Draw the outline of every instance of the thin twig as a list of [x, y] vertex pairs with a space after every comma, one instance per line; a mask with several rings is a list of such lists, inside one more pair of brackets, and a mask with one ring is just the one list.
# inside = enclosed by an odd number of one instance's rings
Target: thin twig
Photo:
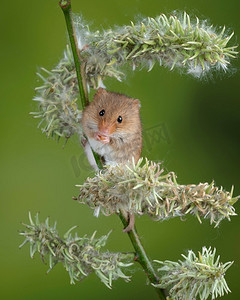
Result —
[[68, 33], [72, 51], [77, 74], [79, 90], [82, 105], [83, 109], [89, 103], [85, 77], [84, 72], [84, 63], [81, 59], [78, 47], [77, 46], [76, 36], [75, 33], [72, 17], [71, 5], [71, 1], [69, 0], [61, 0], [59, 3], [60, 7], [61, 7], [64, 14]]
[[[65, 18], [68, 32], [73, 53], [74, 60], [76, 69], [79, 86], [79, 90], [82, 102], [83, 110], [88, 103], [88, 98], [84, 92], [83, 85], [83, 81], [84, 76], [81, 75], [80, 70], [80, 58], [79, 53], [77, 50], [77, 44], [73, 25], [71, 13], [71, 0], [62, 0], [58, 3], [62, 9], [64, 13]], [[127, 233], [131, 241], [136, 252], [136, 261], [138, 261], [143, 268], [149, 279], [151, 283], [155, 284], [159, 284], [159, 279], [152, 265], [150, 260], [147, 255], [142, 244], [135, 227]], [[98, 154], [93, 152], [95, 160], [100, 170], [103, 168], [100, 158]], [[165, 300], [166, 298], [163, 290], [159, 288], [155, 288], [156, 291], [160, 299]], [[128, 221], [120, 212], [119, 216], [124, 226], [127, 227]]]
[[[141, 241], [136, 229], [136, 225], [132, 230], [128, 232], [128, 235], [136, 252], [136, 254], [135, 261], [139, 262], [140, 266], [141, 265], [145, 272], [151, 283], [156, 284], [160, 283], [159, 282], [159, 278], [156, 273], [152, 265], [152, 264], [147, 255]], [[160, 299], [164, 300], [166, 298], [164, 290], [159, 288], [155, 288], [156, 291]], [[124, 227], [128, 226], [128, 221], [121, 212], [120, 214], [119, 212], [119, 216], [124, 226]]]
[[[87, 90], [85, 77], [84, 70], [84, 64], [81, 60], [80, 54], [77, 46], [77, 42], [76, 38], [75, 31], [72, 19], [71, 2], [70, 0], [60, 0], [59, 4], [64, 14], [68, 33], [72, 51], [73, 55], [76, 72], [78, 81], [80, 97], [81, 98], [82, 108], [83, 110], [89, 103], [88, 94]], [[92, 151], [98, 167], [100, 168], [101, 164], [100, 157], [93, 151]]]

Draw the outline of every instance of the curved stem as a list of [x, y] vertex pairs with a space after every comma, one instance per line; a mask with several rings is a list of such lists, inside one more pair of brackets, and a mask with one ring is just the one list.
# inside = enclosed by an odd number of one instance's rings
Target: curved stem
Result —
[[[83, 109], [89, 104], [88, 93], [86, 84], [85, 75], [84, 63], [81, 59], [81, 58], [78, 47], [77, 46], [77, 41], [74, 26], [72, 19], [71, 2], [71, 0], [60, 0], [59, 4], [64, 14], [68, 33], [72, 51], [73, 55], [76, 72], [77, 76], [79, 89], [80, 97], [82, 105], [82, 109]], [[97, 165], [99, 169], [101, 168], [101, 164], [100, 157], [93, 151], [92, 150]]]
[[83, 109], [89, 103], [87, 90], [85, 77], [84, 72], [84, 66], [83, 61], [81, 61], [79, 50], [77, 46], [77, 42], [74, 28], [72, 19], [71, 2], [70, 0], [60, 0], [59, 4], [64, 14], [68, 33], [72, 51], [76, 70], [78, 81], [79, 90], [82, 106]]
[[[151, 262], [146, 253], [136, 229], [135, 225], [132, 230], [128, 232], [128, 235], [136, 252], [136, 254], [135, 261], [139, 262], [140, 266], [141, 265], [145, 272], [151, 283], [155, 284], [159, 284], [159, 279], [153, 267]], [[155, 288], [156, 291], [160, 299], [164, 300], [166, 298], [164, 290], [159, 288]], [[128, 221], [121, 212], [120, 214], [119, 212], [119, 216], [125, 228], [128, 224]]]
[[[68, 32], [72, 50], [76, 69], [79, 86], [79, 90], [82, 102], [83, 110], [88, 103], [88, 94], [86, 88], [84, 91], [83, 79], [85, 79], [85, 75], [83, 74], [84, 70], [80, 65], [81, 60], [79, 52], [77, 49], [77, 43], [73, 25], [71, 14], [71, 0], [60, 0], [59, 4], [63, 11], [65, 18]], [[131, 241], [136, 252], [136, 256], [135, 260], [139, 262], [143, 268], [151, 283], [155, 284], [159, 283], [159, 279], [145, 251], [140, 239], [138, 235], [135, 227], [127, 233]], [[93, 151], [93, 155], [100, 170], [103, 168], [99, 155]], [[160, 299], [165, 300], [166, 298], [165, 294], [163, 289], [155, 288], [156, 291]], [[122, 213], [120, 213], [119, 216], [125, 228], [128, 226], [128, 220], [124, 217]]]

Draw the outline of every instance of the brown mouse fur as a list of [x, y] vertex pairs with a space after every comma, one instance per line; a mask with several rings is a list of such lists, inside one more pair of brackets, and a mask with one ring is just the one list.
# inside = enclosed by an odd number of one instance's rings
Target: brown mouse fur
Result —
[[[107, 91], [103, 88], [99, 88], [92, 102], [84, 109], [82, 120], [83, 130], [88, 139], [93, 150], [102, 156], [107, 164], [125, 163], [133, 157], [134, 157], [136, 163], [141, 155], [142, 145], [142, 132], [140, 116], [140, 105], [139, 100], [127, 97], [125, 95]], [[120, 115], [122, 119], [121, 123], [117, 122]], [[104, 110], [104, 115], [101, 117], [99, 113]]]
[[[103, 88], [99, 88], [92, 102], [84, 109], [83, 113], [82, 122], [83, 130], [88, 139], [90, 145], [93, 150], [101, 156], [106, 164], [114, 165], [118, 163], [126, 163], [134, 157], [135, 163], [140, 159], [142, 147], [142, 130], [140, 116], [140, 105], [139, 100], [128, 97], [122, 94], [107, 91]], [[134, 214], [123, 212], [123, 213], [130, 223], [124, 230], [124, 232], [128, 232], [132, 230], [134, 226], [135, 220]], [[94, 167], [94, 158], [88, 153], [89, 145], [86, 146], [85, 150], [90, 162]], [[122, 122], [118, 122], [119, 117], [121, 117]]]

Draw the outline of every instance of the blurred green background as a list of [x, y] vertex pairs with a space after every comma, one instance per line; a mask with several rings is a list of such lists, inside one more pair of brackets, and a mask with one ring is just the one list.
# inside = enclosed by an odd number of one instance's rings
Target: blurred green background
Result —
[[[122, 233], [122, 226], [117, 216], [94, 218], [92, 209], [72, 201], [71, 197], [79, 192], [74, 184], [80, 184], [91, 173], [76, 138], [69, 141], [65, 148], [53, 141], [46, 138], [37, 127], [37, 121], [32, 119], [28, 112], [36, 110], [36, 103], [30, 100], [34, 97], [34, 89], [38, 84], [35, 73], [39, 67], [52, 68], [61, 57], [66, 43], [66, 33], [64, 19], [57, 0], [26, 1], [1, 1], [0, 35], [1, 39], [0, 55], [1, 59], [1, 127], [1, 208], [0, 212], [1, 244], [1, 278], [0, 282], [2, 299], [34, 300], [41, 299], [127, 299], [157, 299], [154, 291], [146, 282], [146, 278], [141, 268], [136, 266], [137, 270], [129, 284], [120, 280], [115, 283], [112, 290], [108, 290], [94, 275], [75, 285], [70, 285], [68, 274], [59, 263], [47, 276], [47, 269], [37, 254], [32, 261], [29, 256], [29, 247], [17, 248], [23, 239], [17, 234], [22, 228], [21, 222], [28, 222], [28, 210], [34, 214], [39, 211], [41, 220], [50, 215], [52, 222], [58, 220], [58, 229], [61, 234], [74, 225], [79, 225], [78, 231], [80, 235], [91, 234], [97, 229], [99, 236], [113, 229], [107, 248], [112, 251], [131, 251], [132, 247], [126, 235]], [[239, 177], [240, 116], [239, 71], [240, 60], [234, 60], [233, 70], [228, 74], [221, 76], [216, 75], [210, 80], [199, 81], [178, 72], [156, 67], [149, 74], [145, 71], [130, 72], [125, 82], [121, 83], [111, 80], [106, 82], [109, 89], [127, 94], [141, 100], [145, 142], [143, 154], [156, 161], [164, 161], [165, 169], [175, 171], [178, 176], [178, 181], [183, 184], [205, 182], [215, 179], [216, 184], [230, 190], [233, 183], [235, 187], [235, 195], [240, 194]], [[150, 258], [162, 260], [176, 260], [190, 248], [197, 252], [203, 246], [215, 246], [223, 262], [234, 260], [235, 262], [226, 275], [232, 293], [223, 299], [239, 299], [240, 290], [239, 279], [240, 267], [239, 252], [240, 240], [240, 217], [233, 217], [231, 222], [223, 221], [216, 230], [206, 220], [201, 225], [195, 217], [188, 216], [182, 221], [178, 218], [163, 222], [154, 222], [147, 217], [137, 218], [137, 227]], [[233, 0], [192, 1], [122, 0], [83, 1], [73, 0], [73, 11], [82, 13], [93, 29], [125, 24], [139, 16], [155, 16], [163, 12], [168, 14], [174, 10], [184, 10], [201, 18], [209, 18], [214, 25], [225, 25], [235, 31], [236, 36], [240, 37], [239, 1]], [[239, 203], [235, 209], [239, 213]]]

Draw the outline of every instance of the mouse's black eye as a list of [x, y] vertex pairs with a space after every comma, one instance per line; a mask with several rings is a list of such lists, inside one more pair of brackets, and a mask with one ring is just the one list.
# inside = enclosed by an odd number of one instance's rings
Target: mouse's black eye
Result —
[[120, 115], [117, 120], [119, 124], [120, 123], [122, 122], [122, 117]]
[[105, 114], [105, 110], [101, 110], [99, 113], [100, 116], [103, 116]]

